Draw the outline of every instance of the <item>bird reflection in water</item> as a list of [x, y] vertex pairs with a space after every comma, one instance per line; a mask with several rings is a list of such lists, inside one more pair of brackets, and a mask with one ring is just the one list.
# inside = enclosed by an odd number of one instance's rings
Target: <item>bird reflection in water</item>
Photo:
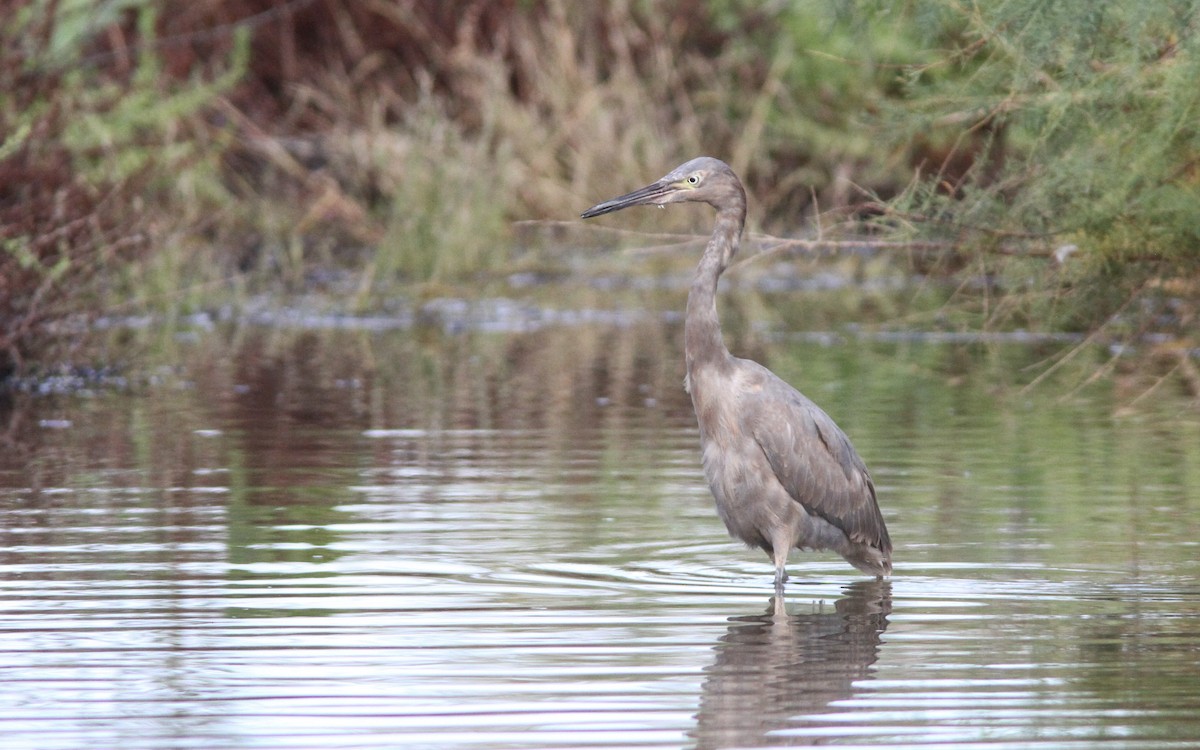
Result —
[[891, 606], [890, 582], [873, 580], [857, 582], [845, 587], [846, 595], [832, 605], [817, 605], [812, 612], [787, 614], [782, 596], [773, 596], [765, 614], [731, 618], [728, 630], [715, 647], [716, 659], [706, 670], [696, 728], [692, 734], [697, 748], [714, 750], [718, 748], [809, 745], [830, 739], [826, 734], [818, 740], [810, 736], [789, 736], [785, 730], [814, 725], [811, 715], [825, 711], [830, 703], [854, 696], [856, 682], [871, 678]]

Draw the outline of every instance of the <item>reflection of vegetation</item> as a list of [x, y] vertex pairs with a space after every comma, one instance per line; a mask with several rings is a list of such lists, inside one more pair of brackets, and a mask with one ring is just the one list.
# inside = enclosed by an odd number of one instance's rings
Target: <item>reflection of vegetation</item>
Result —
[[[1171, 407], [1151, 406], [1145, 412], [1113, 417], [1110, 389], [1094, 385], [1069, 401], [1055, 403], [1055, 387], [1021, 390], [1022, 372], [1040, 356], [1025, 346], [871, 345], [853, 346], [798, 345], [781, 349], [768, 359], [770, 366], [824, 406], [846, 430], [874, 471], [888, 510], [898, 515], [913, 539], [938, 540], [961, 556], [960, 542], [976, 543], [980, 559], [992, 559], [999, 549], [1016, 561], [1027, 543], [1052, 540], [1054, 544], [1023, 553], [1047, 564], [1103, 563], [1113, 548], [1150, 543], [1170, 525], [1189, 524], [1200, 534], [1200, 507], [1191, 489], [1200, 479], [1194, 446], [1200, 444], [1200, 424], [1181, 421]], [[1095, 364], [1079, 361], [1073, 371], [1058, 373], [1066, 381], [1088, 379]]]
[[[1114, 597], [1127, 610], [1106, 616], [1075, 619], [1075, 632], [1058, 644], [1058, 652], [1044, 660], [1060, 659], [1063, 646], [1072, 650], [1071, 658], [1086, 666], [1079, 679], [1080, 684], [1098, 695], [1115, 697], [1128, 715], [1144, 717], [1140, 736], [1178, 737], [1178, 723], [1191, 715], [1190, 699], [1195, 695], [1194, 674], [1187, 668], [1195, 664], [1196, 629], [1194, 613], [1181, 614], [1192, 600], [1186, 593], [1156, 591], [1151, 595], [1135, 589]], [[1165, 711], [1178, 717], [1174, 722], [1154, 716], [1154, 711]], [[1131, 654], [1154, 654], [1153, 661], [1130, 656]], [[1148, 694], [1147, 685], [1155, 685], [1153, 692]], [[1163, 667], [1175, 664], [1175, 669]]]
[[[331, 562], [356, 553], [344, 525], [356, 522], [355, 505], [442, 507], [468, 515], [477, 503], [529, 503], [540, 524], [561, 524], [582, 545], [617, 546], [638, 532], [629, 525], [650, 522], [668, 527], [699, 508], [719, 538], [719, 521], [709, 515], [690, 403], [683, 391], [679, 330], [672, 324], [643, 323], [625, 326], [550, 326], [530, 333], [452, 334], [425, 328], [410, 332], [239, 330], [226, 342], [214, 334], [169, 355], [186, 363], [187, 387], [159, 386], [150, 397], [118, 394], [68, 403], [72, 427], [50, 432], [36, 424], [63, 409], [50, 400], [33, 405], [10, 437], [24, 452], [0, 451], [0, 478], [18, 488], [77, 488], [79, 492], [7, 495], [47, 514], [66, 501], [112, 511], [88, 521], [150, 546], [148, 576], [186, 576], [189, 563], [234, 564], [234, 580], [326, 575]], [[1095, 383], [1063, 403], [1056, 387], [1021, 388], [1041, 354], [1032, 347], [899, 343], [759, 342], [742, 327], [729, 330], [737, 351], [756, 356], [817, 401], [845, 427], [875, 474], [885, 511], [908, 560], [1030, 562], [1067, 568], [1137, 557], [1141, 564], [1188, 560], [1192, 548], [1177, 541], [1200, 535], [1200, 505], [1192, 489], [1200, 484], [1200, 424], [1179, 418], [1180, 399], [1165, 393], [1159, 404], [1139, 403], [1114, 415], [1112, 387]], [[14, 516], [18, 523], [38, 524], [46, 546], [77, 544], [78, 528], [60, 528], [32, 514]], [[1078, 361], [1054, 374], [1069, 383], [1086, 378], [1095, 364]], [[429, 531], [457, 545], [453, 528]], [[632, 559], [654, 553], [634, 547], [622, 552]]]
[[[1111, 385], [1091, 384], [1063, 403], [1057, 395], [1091, 376], [1096, 362], [1080, 358], [1054, 373], [1055, 383], [1024, 390], [1044, 355], [1036, 346], [921, 343], [759, 343], [741, 327], [730, 329], [734, 350], [759, 358], [826, 408], [853, 438], [912, 538], [931, 539], [962, 533], [1000, 549], [1018, 549], [1023, 538], [1055, 538], [1054, 562], [1102, 561], [1105, 548], [1151, 538], [1185, 518], [1200, 518], [1188, 489], [1200, 484], [1197, 425], [1177, 418], [1178, 399], [1170, 396], [1114, 414]], [[513, 476], [557, 477], [592, 489], [607, 487], [607, 502], [646, 503], [648, 497], [670, 497], [685, 476], [704, 494], [697, 464], [687, 463], [680, 474], [661, 476], [661, 462], [694, 447], [692, 408], [683, 390], [679, 332], [671, 324], [625, 327], [550, 327], [532, 333], [447, 335], [428, 329], [414, 336], [329, 333], [246, 341], [240, 354], [203, 357], [223, 380], [232, 376], [223, 362], [259, 360], [273, 375], [260, 381], [284, 412], [271, 419], [295, 420], [293, 405], [321, 402], [327, 423], [362, 429], [412, 429], [404, 460], [434, 476], [454, 472], [454, 456], [504, 455]], [[576, 469], [580, 455], [603, 455], [603, 460], [584, 477]], [[1143, 509], [1143, 492], [1172, 513]], [[262, 434], [283, 433], [283, 423], [267, 424]], [[664, 479], [661, 491], [646, 483], [646, 475]], [[252, 382], [245, 371], [224, 382]], [[526, 451], [514, 445], [515, 439], [530, 441]], [[253, 409], [242, 419], [263, 421]], [[1090, 357], [1106, 357], [1103, 349], [1092, 348]], [[1114, 501], [1127, 492], [1129, 503]]]

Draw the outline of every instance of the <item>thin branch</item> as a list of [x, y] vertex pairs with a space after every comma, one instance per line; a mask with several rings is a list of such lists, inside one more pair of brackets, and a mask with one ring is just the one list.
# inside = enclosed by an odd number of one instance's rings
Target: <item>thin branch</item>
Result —
[[1172, 376], [1181, 371], [1188, 362], [1186, 353], [1178, 359], [1175, 365], [1159, 377], [1148, 387], [1129, 402], [1125, 408], [1132, 408], [1141, 401], [1155, 392]]
[[668, 233], [652, 233], [607, 226], [600, 224], [590, 224], [584, 225], [578, 220], [519, 220], [511, 223], [515, 227], [586, 227], [588, 231], [597, 232], [604, 232], [662, 241], [672, 241], [683, 243], [701, 239], [706, 240], [708, 235], [703, 236], [694, 234]]
[[[740, 262], [745, 262], [765, 254], [775, 254], [796, 250], [814, 252], [852, 249], [922, 251], [962, 250], [968, 244], [961, 241], [939, 240], [890, 240], [865, 237], [845, 240], [785, 238], [762, 233], [752, 233], [747, 236], [748, 243], [770, 246], [757, 251], [755, 255]], [[681, 245], [707, 240], [707, 235], [672, 233], [651, 233], [599, 225], [588, 225], [588, 231], [599, 231], [660, 242], [654, 249], [661, 249], [666, 242]], [[999, 245], [973, 249], [977, 252], [998, 255], [1045, 259], [1054, 258], [1054, 251], [1017, 245]], [[522, 220], [511, 223], [516, 227], [580, 227], [579, 222], [562, 220]], [[821, 235], [827, 231], [822, 227]]]
[[1036, 377], [1019, 391], [1019, 395], [1024, 396], [1039, 384], [1084, 350], [1097, 341], [1110, 323], [1114, 322], [1131, 304], [1139, 298], [1148, 284], [1143, 283], [1105, 321], [1057, 361]]
[[92, 54], [75, 61], [71, 66], [100, 64], [106, 63], [128, 54], [152, 50], [163, 50], [181, 46], [199, 41], [208, 41], [231, 37], [236, 30], [243, 28], [256, 29], [281, 17], [299, 11], [312, 4], [317, 0], [287, 0], [287, 1], [245, 18], [203, 29], [172, 35], [157, 37], [151, 40], [128, 45], [119, 51], [114, 50]]

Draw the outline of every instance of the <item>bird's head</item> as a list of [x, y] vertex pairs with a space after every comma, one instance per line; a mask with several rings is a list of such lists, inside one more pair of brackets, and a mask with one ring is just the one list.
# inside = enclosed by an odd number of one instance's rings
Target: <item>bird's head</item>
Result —
[[652, 184], [629, 193], [596, 205], [583, 212], [581, 216], [586, 219], [638, 205], [663, 205], [687, 201], [708, 203], [719, 211], [735, 209], [745, 212], [745, 194], [741, 183], [727, 164], [713, 157], [699, 157], [682, 164]]

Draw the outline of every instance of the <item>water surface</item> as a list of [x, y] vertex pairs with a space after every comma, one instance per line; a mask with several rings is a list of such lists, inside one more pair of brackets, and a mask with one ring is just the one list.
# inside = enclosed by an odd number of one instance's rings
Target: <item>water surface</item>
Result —
[[889, 746], [894, 747], [1194, 747], [1200, 740], [1200, 431], [1194, 405], [1167, 395], [1129, 405], [1113, 387], [1019, 389], [1044, 352], [1020, 339], [984, 346], [952, 341], [865, 341], [852, 336], [730, 336], [734, 348], [761, 359], [824, 406], [851, 436], [872, 469], [896, 548], [894, 578], [872, 582], [833, 556], [794, 553], [785, 598], [774, 600], [770, 561], [726, 537], [700, 473], [694, 421], [682, 388], [677, 324], [633, 319], [492, 333], [418, 329], [211, 332], [182, 347], [182, 367], [152, 387], [22, 399], [8, 412], [0, 484], [0, 727], [6, 748], [448, 748]]

